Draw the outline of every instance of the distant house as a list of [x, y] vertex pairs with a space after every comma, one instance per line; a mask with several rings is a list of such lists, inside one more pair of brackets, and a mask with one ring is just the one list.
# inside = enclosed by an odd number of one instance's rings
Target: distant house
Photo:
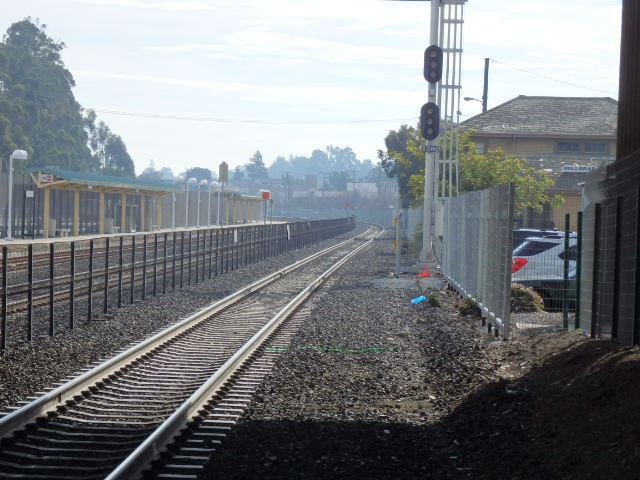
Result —
[[571, 213], [572, 227], [575, 229], [576, 213], [582, 210], [581, 190], [580, 185], [589, 171], [615, 161], [618, 101], [608, 97], [543, 97], [522, 95], [461, 123], [461, 128], [472, 132], [472, 138], [481, 153], [501, 147], [509, 155], [527, 158], [527, 164], [549, 174], [556, 182], [552, 193], [562, 193], [566, 201], [560, 208], [552, 210], [548, 205], [540, 215], [530, 210], [520, 220], [522, 226], [563, 228], [565, 213]]

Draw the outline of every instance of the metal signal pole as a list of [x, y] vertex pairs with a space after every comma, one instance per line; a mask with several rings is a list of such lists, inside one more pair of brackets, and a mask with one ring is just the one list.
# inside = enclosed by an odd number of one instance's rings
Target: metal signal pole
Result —
[[[423, 232], [422, 240], [423, 244], [419, 259], [423, 262], [435, 261], [432, 242], [433, 203], [435, 179], [435, 165], [437, 154], [436, 148], [439, 144], [439, 135], [433, 139], [427, 141], [427, 151], [425, 160], [424, 193]], [[438, 45], [439, 9], [441, 0], [431, 0], [430, 27], [430, 45]], [[437, 99], [437, 83], [428, 82], [428, 102], [435, 104]]]

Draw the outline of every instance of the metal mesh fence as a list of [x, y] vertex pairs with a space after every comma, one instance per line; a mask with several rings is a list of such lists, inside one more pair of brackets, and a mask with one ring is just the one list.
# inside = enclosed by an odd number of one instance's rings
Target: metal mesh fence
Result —
[[496, 334], [508, 339], [511, 333], [510, 316], [511, 245], [514, 205], [514, 192], [513, 185], [501, 185], [482, 191], [472, 192], [444, 201], [441, 265], [443, 273], [448, 282], [462, 295], [475, 301], [482, 311], [483, 319], [486, 319], [489, 331], [494, 328]]

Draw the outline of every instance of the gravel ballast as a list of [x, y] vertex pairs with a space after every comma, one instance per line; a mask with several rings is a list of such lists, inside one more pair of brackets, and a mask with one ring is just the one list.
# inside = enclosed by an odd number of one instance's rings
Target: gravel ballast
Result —
[[[310, 314], [288, 349], [281, 354], [271, 375], [258, 390], [252, 404], [213, 457], [202, 478], [305, 479], [500, 479], [635, 479], [640, 465], [640, 410], [640, 349], [591, 339], [577, 332], [554, 332], [500, 341], [488, 334], [477, 317], [460, 315], [457, 295], [444, 289], [420, 290], [416, 281], [394, 283], [389, 274], [395, 269], [391, 236], [386, 236], [337, 273], [309, 304]], [[117, 311], [114, 319], [88, 323], [70, 332], [0, 352], [0, 401], [6, 406], [179, 318], [291, 262], [290, 257], [278, 257], [225, 274], [212, 281]], [[440, 308], [424, 302], [413, 305], [410, 300], [422, 294], [442, 300]], [[403, 268], [411, 266], [416, 260], [404, 257]], [[311, 250], [293, 254], [298, 259]], [[536, 323], [529, 313], [526, 322]]]

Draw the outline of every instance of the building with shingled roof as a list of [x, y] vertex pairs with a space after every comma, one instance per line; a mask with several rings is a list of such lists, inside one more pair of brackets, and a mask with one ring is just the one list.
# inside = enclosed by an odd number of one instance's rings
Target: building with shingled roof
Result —
[[575, 228], [576, 213], [582, 210], [581, 190], [580, 186], [588, 172], [602, 166], [609, 164], [615, 160], [618, 101], [608, 97], [555, 97], [521, 95], [461, 123], [461, 128], [472, 132], [471, 138], [476, 144], [480, 153], [501, 148], [506, 154], [526, 158], [528, 165], [549, 174], [555, 182], [552, 194], [558, 193], [564, 196], [565, 202], [560, 208], [552, 209], [548, 205], [541, 214], [531, 211], [525, 212], [521, 221], [522, 226], [548, 228], [553, 226], [562, 227], [566, 212], [571, 214], [573, 228]]

